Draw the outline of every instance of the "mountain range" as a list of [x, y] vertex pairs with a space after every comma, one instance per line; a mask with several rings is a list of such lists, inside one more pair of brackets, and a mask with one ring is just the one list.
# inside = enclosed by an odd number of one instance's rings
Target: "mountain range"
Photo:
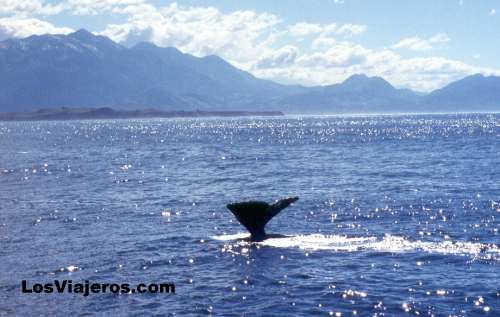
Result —
[[35, 35], [22, 39], [8, 39], [0, 42], [0, 112], [17, 112], [59, 107], [110, 107], [123, 110], [155, 108], [164, 111], [243, 111], [279, 110], [289, 113], [323, 113], [479, 111], [500, 111], [500, 77], [478, 75], [472, 75], [427, 94], [417, 93], [407, 89], [397, 89], [384, 79], [360, 74], [351, 76], [343, 82], [336, 85], [308, 87], [297, 85], [284, 85], [258, 78], [233, 66], [221, 58], [213, 55], [200, 58], [184, 53], [172, 47], [162, 48], [150, 43], [141, 43], [129, 48], [116, 43], [104, 36], [97, 36], [83, 29], [67, 35]]

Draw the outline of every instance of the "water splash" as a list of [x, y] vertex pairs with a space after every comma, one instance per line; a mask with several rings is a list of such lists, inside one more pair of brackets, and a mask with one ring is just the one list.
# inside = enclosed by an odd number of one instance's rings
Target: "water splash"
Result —
[[[477, 259], [500, 261], [500, 249], [497, 245], [471, 242], [452, 241], [448, 240], [437, 242], [433, 242], [417, 240], [411, 240], [400, 236], [386, 235], [383, 237], [351, 237], [336, 235], [311, 234], [276, 238], [270, 238], [256, 244], [259, 245], [280, 248], [297, 248], [307, 250], [327, 250], [341, 252], [373, 251], [397, 253], [414, 252], [422, 251], [420, 252], [452, 255], [471, 256]], [[245, 233], [237, 233], [239, 234], [214, 236], [213, 239], [221, 241], [231, 241], [240, 240], [250, 237]]]

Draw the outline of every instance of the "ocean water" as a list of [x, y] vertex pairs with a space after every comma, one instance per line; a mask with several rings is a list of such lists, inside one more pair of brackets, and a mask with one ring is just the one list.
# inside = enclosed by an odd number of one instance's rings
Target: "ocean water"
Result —
[[[162, 119], [0, 123], [0, 315], [44, 315], [273, 316], [500, 316], [500, 114], [438, 115], [180, 119]], [[301, 199], [272, 220], [266, 231], [289, 236], [251, 244], [240, 239], [247, 234], [224, 205], [246, 199], [272, 200], [293, 195]], [[67, 279], [77, 282], [175, 283], [176, 294], [47, 294], [21, 294], [21, 279], [35, 284]]]

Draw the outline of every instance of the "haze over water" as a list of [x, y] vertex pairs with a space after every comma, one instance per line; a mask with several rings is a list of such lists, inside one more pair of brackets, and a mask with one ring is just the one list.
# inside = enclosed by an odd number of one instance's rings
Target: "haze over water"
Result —
[[[0, 123], [0, 315], [131, 314], [135, 315], [294, 316], [386, 316], [419, 315], [494, 316], [500, 314], [500, 238], [498, 233], [500, 210], [500, 114], [462, 114], [446, 115], [306, 117], [211, 119], [163, 119]], [[92, 294], [86, 297], [76, 294], [20, 294], [20, 283], [24, 278], [32, 283], [66, 279], [96, 282], [174, 282], [177, 294]], [[225, 207], [226, 203], [248, 199], [271, 200], [294, 195], [301, 199], [272, 220], [266, 231], [292, 236], [251, 245], [237, 240], [246, 232]]]

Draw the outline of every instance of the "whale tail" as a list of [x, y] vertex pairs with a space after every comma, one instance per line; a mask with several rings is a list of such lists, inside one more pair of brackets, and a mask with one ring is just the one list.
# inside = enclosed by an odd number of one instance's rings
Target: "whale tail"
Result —
[[269, 204], [261, 201], [251, 201], [228, 204], [227, 207], [235, 216], [238, 221], [250, 232], [252, 241], [260, 241], [264, 240], [266, 236], [265, 229], [266, 224], [282, 210], [299, 199], [298, 197], [292, 197], [290, 198], [282, 199], [273, 204]]

